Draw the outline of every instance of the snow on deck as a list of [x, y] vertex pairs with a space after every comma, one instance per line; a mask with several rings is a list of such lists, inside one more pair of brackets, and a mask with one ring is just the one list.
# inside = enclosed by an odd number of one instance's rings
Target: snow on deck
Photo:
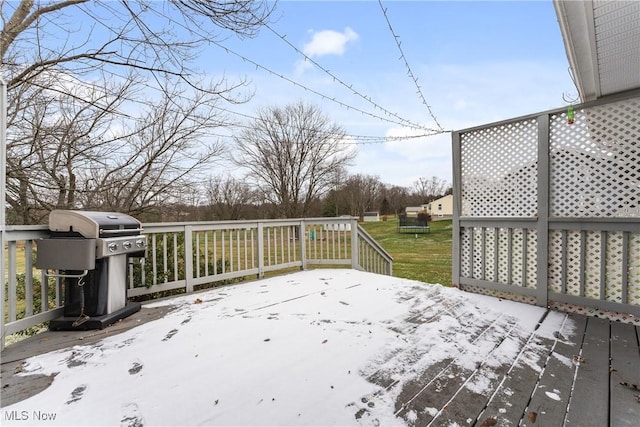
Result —
[[[544, 344], [553, 345], [575, 334], [573, 321], [565, 315], [538, 307], [463, 292], [456, 289], [345, 269], [321, 269], [240, 284], [153, 303], [145, 307], [174, 306], [166, 316], [90, 345], [78, 345], [27, 359], [20, 375], [56, 375], [52, 384], [41, 393], [2, 409], [2, 425], [121, 425], [125, 426], [162, 425], [342, 425], [464, 425], [482, 421], [492, 414], [490, 420], [521, 419], [527, 407], [513, 407], [508, 398], [515, 393], [507, 381], [518, 372], [541, 373], [549, 354]], [[546, 390], [546, 400], [568, 399], [568, 391]], [[567, 373], [573, 377], [571, 360], [565, 357]]]

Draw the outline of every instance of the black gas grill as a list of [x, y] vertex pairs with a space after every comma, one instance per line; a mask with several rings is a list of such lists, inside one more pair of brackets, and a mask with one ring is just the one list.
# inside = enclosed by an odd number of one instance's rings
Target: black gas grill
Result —
[[61, 277], [64, 285], [64, 316], [50, 322], [50, 330], [101, 329], [139, 310], [140, 304], [127, 301], [126, 294], [127, 270], [128, 260], [133, 257], [144, 257], [146, 253], [147, 241], [140, 222], [131, 216], [122, 213], [66, 210], [53, 210], [49, 216], [50, 238], [38, 240], [36, 267], [46, 270], [49, 277]]

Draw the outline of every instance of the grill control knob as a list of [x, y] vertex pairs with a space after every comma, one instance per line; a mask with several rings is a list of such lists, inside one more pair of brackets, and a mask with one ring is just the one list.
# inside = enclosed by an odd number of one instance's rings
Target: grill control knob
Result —
[[108, 245], [108, 249], [110, 252], [114, 252], [118, 250], [118, 246], [117, 243], [111, 243]]
[[140, 239], [138, 240], [136, 240], [136, 247], [139, 248], [143, 248], [145, 244], [144, 240]]
[[123, 244], [123, 249], [127, 250], [131, 249], [132, 245], [133, 244], [129, 241], [125, 241]]

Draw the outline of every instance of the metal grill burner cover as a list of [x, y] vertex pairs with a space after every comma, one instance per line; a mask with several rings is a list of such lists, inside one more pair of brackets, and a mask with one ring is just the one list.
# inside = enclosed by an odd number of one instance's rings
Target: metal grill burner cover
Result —
[[46, 270], [57, 270], [57, 273], [49, 273], [48, 277], [61, 277], [65, 286], [64, 317], [50, 321], [50, 330], [88, 329], [101, 329], [139, 310], [141, 304], [128, 302], [126, 298], [128, 258], [145, 256], [147, 244], [146, 236], [142, 235], [142, 224], [134, 218], [123, 213], [67, 210], [53, 210], [49, 216], [50, 238], [38, 240], [36, 267]]

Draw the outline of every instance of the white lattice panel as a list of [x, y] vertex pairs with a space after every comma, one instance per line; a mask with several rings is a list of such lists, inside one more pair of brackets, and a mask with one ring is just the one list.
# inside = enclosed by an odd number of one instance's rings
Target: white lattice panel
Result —
[[563, 217], [627, 217], [640, 218], [640, 98], [575, 111], [575, 122], [571, 125], [567, 123], [567, 113], [550, 116], [550, 210], [552, 216]]
[[574, 231], [569, 231], [567, 234], [567, 240], [566, 257], [567, 263], [564, 267], [566, 270], [566, 293], [569, 295], [580, 296], [580, 253], [581, 255], [580, 246], [580, 232]]
[[471, 229], [467, 228], [463, 228], [460, 238], [461, 260], [460, 273], [461, 277], [470, 277], [470, 262], [472, 254], [471, 253]]
[[528, 229], [527, 232], [527, 255], [526, 264], [527, 268], [526, 277], [526, 284], [523, 285], [530, 288], [537, 288], [537, 234], [535, 230]]
[[497, 281], [497, 275], [495, 269], [495, 257], [499, 255], [495, 253], [495, 241], [497, 237], [496, 229], [490, 228], [485, 230], [485, 246], [486, 250], [485, 273], [485, 280], [492, 281]]
[[478, 217], [493, 217], [497, 216], [520, 217], [531, 217], [537, 215], [537, 120], [531, 119], [461, 134], [462, 206], [461, 216]]
[[525, 285], [524, 284], [522, 279], [523, 271], [523, 249], [522, 251], [523, 243], [523, 230], [519, 229], [514, 229], [512, 232], [512, 252], [511, 256], [512, 270], [512, 285], [521, 287]]
[[482, 279], [481, 272], [484, 265], [484, 261], [482, 257], [482, 237], [481, 228], [474, 228], [473, 237], [473, 261], [472, 278]]
[[[640, 219], [640, 97], [576, 110], [574, 124], [567, 124], [567, 112], [549, 115], [549, 189], [542, 197], [549, 197], [549, 218], [601, 219], [609, 223], [608, 218]], [[469, 218], [498, 217], [536, 218], [538, 209], [537, 119], [527, 119], [468, 132], [460, 133], [461, 207], [460, 216]], [[623, 232], [593, 230], [578, 231], [572, 220], [566, 230], [549, 230], [547, 287], [551, 291], [598, 301], [603, 293], [606, 301], [640, 306], [640, 232], [627, 233], [629, 246], [624, 246]], [[461, 275], [514, 286], [515, 294], [518, 287], [535, 287], [537, 283], [537, 237], [535, 229], [527, 231], [526, 257], [523, 250], [523, 230], [515, 228], [486, 229], [483, 241], [481, 227], [476, 227], [472, 239], [470, 230], [465, 230], [461, 238]], [[622, 294], [625, 277], [627, 288], [626, 295]], [[606, 225], [605, 230], [617, 229]]]
[[548, 253], [549, 259], [548, 276], [547, 281], [549, 290], [554, 292], [561, 293], [562, 289], [562, 276], [563, 272], [562, 255], [563, 252], [562, 231], [550, 231], [549, 238], [549, 244]]
[[585, 247], [586, 253], [584, 254], [585, 264], [585, 297], [596, 299], [600, 299], [601, 277], [601, 267], [602, 263], [601, 256], [601, 236], [599, 231], [597, 232], [587, 232], [585, 238], [586, 242]]
[[618, 302], [622, 302], [622, 261], [623, 237], [622, 233], [608, 233], [606, 254], [606, 286], [605, 299], [609, 301]]
[[497, 282], [505, 284], [508, 283], [508, 267], [509, 263], [508, 254], [508, 229], [500, 228], [498, 234], [498, 263]]

